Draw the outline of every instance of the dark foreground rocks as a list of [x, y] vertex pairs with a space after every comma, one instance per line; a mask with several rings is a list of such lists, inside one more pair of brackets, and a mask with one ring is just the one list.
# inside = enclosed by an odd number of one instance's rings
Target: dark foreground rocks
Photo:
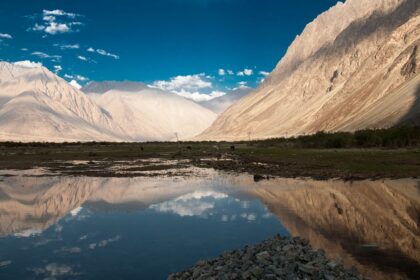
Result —
[[342, 279], [360, 280], [365, 278], [359, 274], [355, 268], [349, 270], [344, 268], [340, 261], [334, 261], [327, 258], [322, 250], [315, 250], [309, 245], [308, 241], [298, 238], [285, 238], [280, 236], [276, 236], [252, 247], [245, 247], [244, 249], [227, 252], [215, 259], [206, 261], [200, 261], [193, 267], [185, 271], [173, 274], [168, 277], [168, 280], [183, 279], [211, 280], [250, 279], [265, 279], [269, 280], [278, 279], [294, 280], [301, 279], [323, 279], [327, 280]]

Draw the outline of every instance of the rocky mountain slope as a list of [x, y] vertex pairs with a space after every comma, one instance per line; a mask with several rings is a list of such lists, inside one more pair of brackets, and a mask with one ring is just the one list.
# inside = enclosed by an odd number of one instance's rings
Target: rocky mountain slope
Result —
[[241, 100], [221, 114], [212, 126], [196, 139], [231, 140], [247, 139], [249, 133], [254, 138], [266, 138], [307, 134], [319, 131], [352, 131], [365, 128], [381, 128], [388, 127], [404, 122], [419, 122], [420, 118], [420, 67], [419, 58], [420, 30], [420, 2], [416, 0], [348, 0], [344, 3], [341, 2], [316, 18], [290, 46], [286, 54], [271, 74], [257, 90]]
[[91, 83], [85, 89], [89, 94], [84, 93], [40, 65], [0, 62], [0, 141], [19, 141], [23, 142], [40, 141], [54, 142], [73, 141], [141, 141], [145, 140], [162, 141], [174, 140], [176, 132], [180, 139], [192, 137], [204, 131], [216, 119], [216, 114], [205, 108], [191, 101], [176, 95], [149, 88], [145, 84], [130, 82], [117, 82]]
[[27, 67], [0, 61], [0, 140], [5, 141], [83, 141], [96, 140], [119, 141], [128, 139], [119, 125], [115, 123], [110, 115], [84, 94], [70, 85], [64, 80], [58, 77], [47, 69], [43, 67]]
[[[95, 102], [109, 112], [113, 118], [124, 130], [129, 137], [138, 141], [151, 140], [163, 141], [176, 139], [175, 132], [181, 140], [192, 137], [202, 132], [209, 127], [216, 117], [216, 114], [211, 111], [192, 101], [179, 96], [178, 95], [147, 87], [140, 83], [129, 83], [125, 82], [119, 83], [107, 83], [99, 87], [100, 83], [96, 83], [96, 87], [101, 89], [100, 91], [92, 89], [93, 85], [88, 85], [88, 88], [84, 90]], [[104, 89], [108, 86], [108, 90]]]

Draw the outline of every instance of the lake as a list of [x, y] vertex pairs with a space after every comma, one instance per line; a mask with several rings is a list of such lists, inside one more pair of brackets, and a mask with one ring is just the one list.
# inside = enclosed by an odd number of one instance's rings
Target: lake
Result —
[[257, 243], [276, 234], [284, 236], [300, 236], [308, 239], [313, 247], [324, 249], [330, 258], [339, 258], [348, 266], [355, 266], [363, 273], [373, 279], [413, 279], [420, 274], [420, 181], [413, 179], [344, 182], [340, 180], [319, 181], [308, 179], [272, 179], [255, 182], [250, 174], [229, 174], [208, 169], [200, 169], [190, 176], [169, 176], [122, 178], [106, 178], [59, 176], [41, 176], [37, 173], [30, 174], [17, 172], [14, 176], [0, 176], [0, 279], [165, 279], [170, 273], [180, 271], [194, 265], [198, 260], [215, 257], [225, 251]]

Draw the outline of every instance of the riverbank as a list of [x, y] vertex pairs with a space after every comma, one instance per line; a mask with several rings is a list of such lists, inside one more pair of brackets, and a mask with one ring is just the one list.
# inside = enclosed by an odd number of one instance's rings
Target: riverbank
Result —
[[[246, 172], [260, 176], [259, 178], [274, 176], [289, 178], [304, 177], [311, 177], [315, 179], [322, 179], [339, 178], [347, 180], [420, 177], [420, 148], [381, 149], [377, 148], [361, 149], [312, 149], [279, 147], [275, 145], [258, 145], [258, 142], [246, 143], [223, 143], [197, 142], [195, 143], [75, 143], [59, 144], [37, 143], [30, 144], [8, 143], [0, 143], [0, 170], [20, 170], [38, 168], [44, 168], [55, 173], [64, 175], [106, 177], [131, 176], [141, 176], [148, 173], [143, 171], [171, 170], [171, 174], [176, 174], [178, 170], [188, 166], [205, 167], [232, 172]], [[122, 165], [132, 171], [121, 175], [117, 167]]]
[[308, 241], [298, 238], [286, 238], [278, 235], [251, 247], [246, 247], [240, 250], [226, 252], [217, 258], [205, 261], [200, 261], [194, 266], [182, 272], [171, 274], [167, 280], [173, 280], [194, 279], [198, 280], [223, 279], [265, 279], [269, 280], [273, 279], [324, 279], [328, 280], [339, 279], [345, 279], [357, 280], [366, 279], [355, 269], [345, 269], [339, 260], [334, 261], [327, 258], [322, 250], [315, 250], [310, 246]]

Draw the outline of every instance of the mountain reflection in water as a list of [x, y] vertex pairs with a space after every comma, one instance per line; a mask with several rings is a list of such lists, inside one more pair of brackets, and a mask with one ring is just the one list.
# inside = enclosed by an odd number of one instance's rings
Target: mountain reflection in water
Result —
[[299, 236], [309, 239], [312, 246], [324, 249], [331, 258], [342, 258], [345, 264], [356, 266], [360, 271], [374, 279], [402, 279], [409, 278], [414, 279], [420, 275], [420, 182], [416, 180], [394, 180], [345, 182], [337, 180], [326, 181], [278, 179], [272, 182], [266, 182], [250, 190], [252, 194], [261, 199], [278, 218], [293, 236]]
[[[98, 231], [105, 231], [109, 234], [100, 240], [86, 242], [86, 247], [92, 250], [116, 244], [114, 250], [123, 244], [148, 243], [170, 245], [174, 257], [186, 242], [191, 243], [190, 250], [196, 248], [201, 252], [191, 252], [189, 261], [173, 263], [168, 259], [167, 263], [153, 264], [147, 262], [141, 254], [129, 255], [130, 250], [126, 248], [126, 257], [134, 264], [126, 276], [137, 276], [136, 268], [144, 275], [150, 273], [147, 279], [162, 279], [163, 275], [193, 265], [197, 257], [211, 257], [225, 250], [261, 240], [275, 233], [304, 237], [310, 240], [313, 247], [324, 249], [331, 258], [341, 257], [346, 265], [355, 267], [374, 279], [414, 279], [420, 272], [420, 181], [415, 179], [347, 182], [338, 180], [318, 181], [307, 179], [278, 179], [256, 182], [248, 175], [230, 175], [209, 170], [206, 175], [193, 178], [103, 178], [79, 177], [40, 177], [20, 176], [0, 178], [0, 277], [3, 272], [7, 279], [19, 279], [13, 276], [13, 265], [17, 262], [7, 253], [18, 248], [8, 248], [6, 244], [16, 244], [28, 252], [51, 241], [49, 236], [71, 225], [63, 225], [62, 221], [73, 223], [72, 230], [78, 232], [77, 242], [60, 237], [67, 245], [50, 245], [48, 252], [37, 252], [45, 265], [31, 265], [25, 270], [41, 279], [59, 273], [55, 278], [83, 279], [84, 273], [97, 278], [101, 274], [92, 274], [93, 269], [83, 272], [83, 264], [70, 257], [76, 254], [82, 255], [85, 251], [79, 244]], [[63, 256], [63, 263], [51, 262], [47, 258], [52, 251]], [[124, 234], [110, 228], [120, 223], [127, 228]], [[191, 219], [191, 224], [177, 227], [177, 223]], [[202, 245], [219, 244], [213, 248], [197, 247], [201, 241]], [[201, 228], [199, 240], [191, 233]], [[162, 233], [162, 223], [166, 231], [174, 230], [173, 234]], [[136, 261], [147, 267], [140, 271]], [[157, 250], [156, 256], [168, 253]], [[150, 231], [147, 236], [139, 230]], [[63, 264], [68, 257], [70, 264]], [[85, 257], [77, 260], [88, 262]], [[26, 239], [34, 239], [30, 245]], [[148, 229], [140, 228], [147, 223]]]

